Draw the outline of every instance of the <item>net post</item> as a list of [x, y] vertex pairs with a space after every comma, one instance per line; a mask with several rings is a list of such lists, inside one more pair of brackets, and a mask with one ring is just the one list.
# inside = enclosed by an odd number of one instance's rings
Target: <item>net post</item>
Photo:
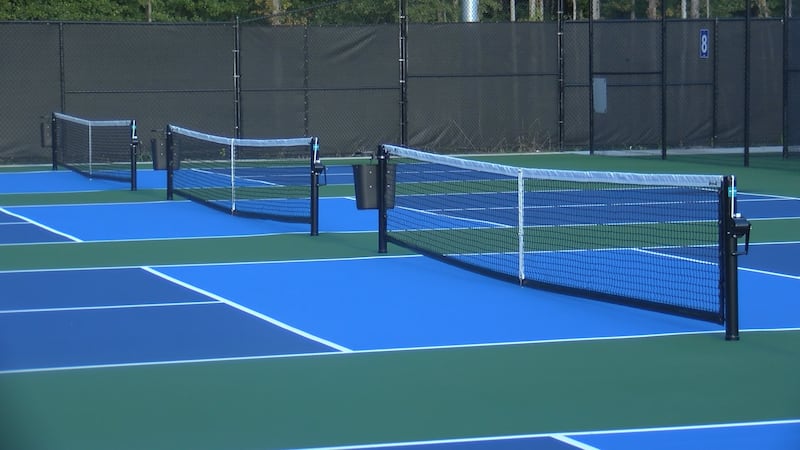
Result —
[[55, 113], [51, 113], [51, 144], [52, 166], [52, 170], [57, 170], [58, 166], [57, 157], [58, 138], [57, 137], [57, 122]]
[[87, 131], [88, 147], [88, 176], [91, 178], [93, 175], [93, 162], [94, 164], [93, 155], [93, 135], [92, 124], [88, 123]]
[[137, 151], [139, 142], [137, 132], [136, 121], [132, 119], [131, 124], [131, 131], [130, 154], [130, 164], [131, 186], [131, 191], [137, 191]]
[[311, 223], [310, 236], [318, 236], [319, 232], [319, 176], [323, 169], [319, 156], [319, 141], [317, 137], [312, 137], [310, 145], [311, 161], [311, 165], [310, 169], [311, 173], [310, 210], [310, 221]]
[[173, 139], [171, 125], [167, 125], [165, 129], [166, 133], [165, 139], [166, 145], [166, 166], [167, 170], [166, 191], [167, 199], [172, 201], [174, 192], [174, 176], [173, 172], [174, 168], [174, 158]]
[[524, 171], [520, 167], [517, 172], [517, 216], [518, 249], [518, 275], [520, 285], [523, 285], [525, 281], [525, 239], [524, 234], [525, 194], [525, 186]]
[[734, 176], [725, 176], [722, 184], [720, 221], [721, 235], [723, 242], [722, 257], [723, 271], [722, 269], [723, 283], [722, 290], [724, 294], [725, 328], [725, 340], [739, 340], [738, 295], [738, 246], [737, 235], [734, 218], [736, 188]]
[[388, 158], [388, 153], [384, 145], [379, 145], [377, 155], [378, 168], [377, 175], [377, 185], [378, 225], [378, 253], [387, 253], [387, 206], [386, 202], [387, 184]]
[[230, 165], [229, 169], [230, 179], [231, 207], [230, 212], [232, 214], [236, 214], [236, 153], [237, 147], [236, 142], [236, 138], [229, 139]]

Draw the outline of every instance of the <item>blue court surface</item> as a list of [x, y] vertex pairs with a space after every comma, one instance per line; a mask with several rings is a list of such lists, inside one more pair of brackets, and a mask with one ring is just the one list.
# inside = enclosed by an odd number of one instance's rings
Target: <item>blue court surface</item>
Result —
[[[383, 352], [538, 342], [626, 338], [693, 333], [723, 334], [720, 325], [530, 289], [475, 274], [417, 255], [375, 255], [293, 261], [0, 271], [0, 374], [146, 365], [361, 352]], [[0, 206], [0, 256], [6, 246], [54, 243], [126, 241], [308, 233], [308, 226], [234, 217], [186, 200], [136, 203], [12, 206]], [[800, 416], [788, 419], [724, 424], [691, 424], [669, 428], [582, 431], [537, 435], [497, 436], [400, 443], [384, 443], [335, 448], [470, 449], [754, 449], [800, 449]], [[740, 326], [742, 330], [800, 330], [800, 242], [793, 242], [752, 243], [749, 255], [739, 258]], [[123, 189], [125, 184], [87, 179], [67, 171], [0, 174], [0, 193], [85, 191]], [[353, 198], [322, 198], [319, 231], [324, 234], [376, 231], [376, 211], [357, 211]], [[739, 208], [753, 223], [781, 218], [800, 218], [800, 198], [740, 194]], [[141, 171], [139, 189], [162, 188], [164, 172]], [[327, 177], [330, 184], [353, 182], [347, 169], [332, 169]]]

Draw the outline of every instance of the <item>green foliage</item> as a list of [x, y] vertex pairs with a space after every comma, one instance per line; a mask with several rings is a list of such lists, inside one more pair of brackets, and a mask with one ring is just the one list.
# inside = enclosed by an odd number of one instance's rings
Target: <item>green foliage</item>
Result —
[[182, 21], [229, 21], [238, 16], [249, 17], [256, 11], [254, 0], [33, 0], [5, 0], [0, 6], [0, 20], [48, 20], [71, 21], [146, 21], [149, 3], [152, 20], [173, 22]]
[[251, 12], [253, 2], [250, 0], [160, 0], [164, 9], [170, 16], [170, 21], [229, 21], [233, 20], [237, 17], [248, 17]]
[[120, 0], [116, 1], [108, 0], [40, 0], [36, 1], [16, 0], [7, 0], [5, 6], [0, 11], [3, 20], [63, 20], [67, 21], [112, 20], [119, 20], [134, 13], [138, 8], [136, 0]]
[[398, 12], [397, 0], [356, 0], [342, 1], [334, 3], [324, 0], [284, 0], [286, 10], [297, 10], [304, 11], [313, 23], [324, 24], [338, 24], [342, 25], [354, 24], [396, 23]]
[[[0, 0], [0, 20], [101, 21], [151, 21], [162, 22], [230, 21], [238, 17], [242, 19], [263, 18], [274, 24], [335, 24], [339, 25], [360, 24], [397, 23], [400, 0], [272, 0]], [[416, 23], [433, 22], [457, 22], [461, 20], [461, 0], [407, 0], [409, 20]], [[600, 2], [602, 19], [646, 19], [649, 2], [654, 1], [655, 9], [660, 16], [660, 0], [596, 0]], [[739, 17], [744, 15], [746, 0], [699, 0], [700, 18]], [[565, 19], [587, 19], [592, 0], [543, 0], [544, 20], [557, 19], [559, 1], [563, 1]], [[480, 0], [480, 19], [484, 22], [501, 22], [510, 20], [511, 0]], [[783, 0], [751, 0], [753, 16], [782, 16], [784, 5]], [[539, 20], [531, 16], [530, 3], [535, 0], [515, 0], [515, 15], [518, 21]], [[681, 18], [682, 0], [666, 0], [667, 18]]]

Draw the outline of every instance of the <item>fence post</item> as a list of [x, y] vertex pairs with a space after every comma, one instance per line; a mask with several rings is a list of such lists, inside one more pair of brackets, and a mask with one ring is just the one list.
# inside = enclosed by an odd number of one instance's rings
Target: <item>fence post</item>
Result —
[[400, 51], [399, 60], [399, 76], [400, 98], [400, 143], [404, 146], [408, 146], [408, 90], [407, 86], [408, 56], [408, 50], [407, 46], [408, 34], [407, 0], [399, 0], [399, 47]]
[[666, 59], [666, 37], [667, 33], [666, 10], [666, 2], [662, 0], [661, 3], [661, 46], [660, 50], [661, 80], [661, 156], [662, 160], [667, 158], [667, 107], [666, 100], [667, 102]]
[[303, 28], [303, 83], [304, 105], [304, 130], [305, 136], [309, 136], [310, 110], [309, 79], [310, 74], [309, 45], [309, 28], [308, 21], [305, 21]]
[[238, 139], [242, 137], [242, 110], [241, 71], [240, 30], [240, 23], [239, 18], [237, 15], [234, 26], [234, 58], [233, 65], [234, 71], [233, 75], [234, 91], [234, 136]]
[[558, 128], [558, 147], [559, 151], [564, 151], [565, 115], [565, 78], [564, 47], [564, 0], [558, 0], [558, 52], [559, 74], [559, 83]]
[[750, 152], [750, 69], [751, 37], [751, 0], [744, 0], [745, 5], [745, 41], [744, 64], [744, 125], [744, 166], [749, 168]]
[[592, 156], [594, 153], [594, 85], [593, 79], [594, 75], [593, 46], [594, 36], [594, 24], [593, 13], [590, 13], [588, 23], [588, 33], [589, 37], [588, 54], [589, 78], [588, 82], [589, 96], [588, 102], [589, 120], [589, 152]]
[[782, 157], [787, 160], [789, 153], [789, 135], [788, 112], [789, 104], [788, 100], [789, 84], [789, 30], [788, 21], [790, 17], [791, 0], [784, 0], [784, 6], [782, 26], [783, 55], [782, 68]]

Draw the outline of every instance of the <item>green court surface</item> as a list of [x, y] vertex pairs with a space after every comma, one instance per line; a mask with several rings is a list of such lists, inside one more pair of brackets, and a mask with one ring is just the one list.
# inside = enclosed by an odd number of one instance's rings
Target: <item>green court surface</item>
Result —
[[800, 332], [746, 332], [739, 343], [725, 342], [720, 335], [700, 335], [336, 355], [278, 359], [94, 369], [3, 375], [2, 423], [8, 427], [2, 435], [13, 437], [6, 448], [230, 449], [283, 448], [404, 441], [530, 433], [563, 432], [760, 421], [797, 417], [800, 400], [799, 358]]

